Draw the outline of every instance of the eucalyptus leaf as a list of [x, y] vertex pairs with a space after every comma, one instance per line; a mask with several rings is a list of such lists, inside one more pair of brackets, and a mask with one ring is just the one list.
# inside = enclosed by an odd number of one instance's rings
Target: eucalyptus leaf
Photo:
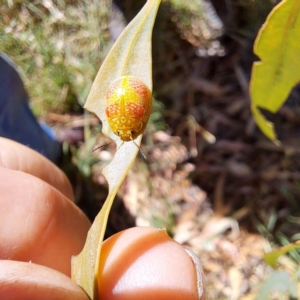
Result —
[[103, 126], [103, 133], [112, 139], [116, 141], [117, 147], [116, 153], [111, 163], [105, 167], [102, 174], [106, 177], [109, 187], [109, 194], [100, 212], [97, 216], [88, 234], [87, 240], [83, 250], [80, 254], [72, 258], [72, 279], [84, 289], [90, 298], [94, 300], [98, 299], [98, 269], [101, 256], [101, 244], [103, 240], [109, 213], [116, 194], [120, 186], [134, 161], [139, 149], [136, 145], [140, 145], [142, 135], [138, 136], [135, 141], [123, 142], [113, 133], [107, 121], [105, 113], [105, 97], [107, 89], [110, 83], [122, 76], [127, 75], [135, 76], [144, 82], [152, 92], [152, 72], [151, 41], [152, 31], [160, 0], [148, 0], [144, 7], [126, 28], [117, 40], [103, 63], [95, 79], [84, 108], [97, 115], [102, 122]]

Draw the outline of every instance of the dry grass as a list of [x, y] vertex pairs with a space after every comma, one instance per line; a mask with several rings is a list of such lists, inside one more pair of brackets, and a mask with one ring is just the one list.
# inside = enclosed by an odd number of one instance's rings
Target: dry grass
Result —
[[80, 112], [96, 73], [110, 45], [108, 30], [108, 12], [110, 1], [59, 1], [55, 3], [51, 0], [42, 1], [2, 1], [0, 7], [2, 18], [0, 25], [0, 51], [4, 52], [12, 58], [19, 67], [31, 99], [31, 104], [36, 114], [41, 116], [50, 111], [61, 112]]

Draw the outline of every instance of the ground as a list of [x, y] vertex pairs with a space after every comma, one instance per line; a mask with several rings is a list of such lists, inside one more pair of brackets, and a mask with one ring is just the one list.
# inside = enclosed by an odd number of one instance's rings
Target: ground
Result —
[[[276, 286], [275, 274], [283, 270], [288, 272], [293, 280], [299, 281], [299, 253], [281, 257], [276, 271], [264, 263], [264, 254], [282, 245], [299, 240], [300, 225], [300, 104], [300, 87], [295, 87], [284, 106], [275, 115], [263, 112], [274, 123], [281, 145], [276, 145], [267, 139], [256, 126], [250, 111], [249, 85], [252, 63], [258, 59], [253, 53], [253, 42], [268, 13], [276, 3], [272, 1], [211, 1], [212, 7], [207, 1], [201, 11], [194, 8], [200, 1], [190, 1], [185, 4], [175, 1], [162, 1], [153, 35], [153, 83], [154, 109], [144, 136], [141, 147], [147, 158], [139, 155], [120, 190], [110, 216], [107, 236], [134, 225], [165, 227], [173, 238], [199, 255], [203, 266], [209, 299], [254, 299], [261, 294], [261, 283], [271, 278]], [[62, 165], [73, 183], [77, 202], [92, 220], [106, 198], [107, 188], [101, 170], [113, 157], [115, 146], [111, 144], [91, 153], [95, 145], [106, 145], [107, 139], [100, 134], [101, 124], [97, 117], [85, 114], [81, 107], [85, 100], [94, 77], [111, 44], [125, 24], [136, 14], [143, 1], [116, 1], [112, 14], [107, 0], [98, 4], [94, 1], [56, 3], [44, 0], [43, 4], [13, 3], [11, 7], [5, 6], [4, 25], [0, 50], [7, 52], [21, 66], [34, 110], [39, 117], [53, 126], [66, 151]], [[286, 295], [275, 294], [270, 299], [288, 299]], [[65, 163], [71, 155], [72, 164]], [[40, 82], [38, 90], [35, 83]]]

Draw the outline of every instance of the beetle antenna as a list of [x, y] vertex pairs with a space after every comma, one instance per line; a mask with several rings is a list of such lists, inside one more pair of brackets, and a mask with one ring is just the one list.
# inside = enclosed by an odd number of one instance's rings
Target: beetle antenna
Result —
[[116, 150], [116, 152], [119, 150], [124, 143], [124, 142], [123, 140], [121, 144]]
[[99, 149], [111, 144], [112, 143], [114, 142], [110, 142], [110, 143], [105, 144], [101, 146], [99, 146], [93, 149], [92, 152], [93, 152]]
[[139, 150], [145, 160], [147, 160], [147, 158], [144, 152], [135, 142], [135, 141], [131, 138], [132, 141]]

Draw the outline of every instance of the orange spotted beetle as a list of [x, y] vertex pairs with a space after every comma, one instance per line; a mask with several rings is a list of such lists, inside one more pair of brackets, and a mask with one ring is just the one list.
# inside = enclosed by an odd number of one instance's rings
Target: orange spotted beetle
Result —
[[108, 122], [113, 132], [123, 141], [132, 141], [144, 132], [152, 109], [152, 93], [145, 83], [136, 77], [127, 75], [121, 77], [110, 84], [106, 93], [106, 100], [105, 98], [106, 107], [105, 111]]

